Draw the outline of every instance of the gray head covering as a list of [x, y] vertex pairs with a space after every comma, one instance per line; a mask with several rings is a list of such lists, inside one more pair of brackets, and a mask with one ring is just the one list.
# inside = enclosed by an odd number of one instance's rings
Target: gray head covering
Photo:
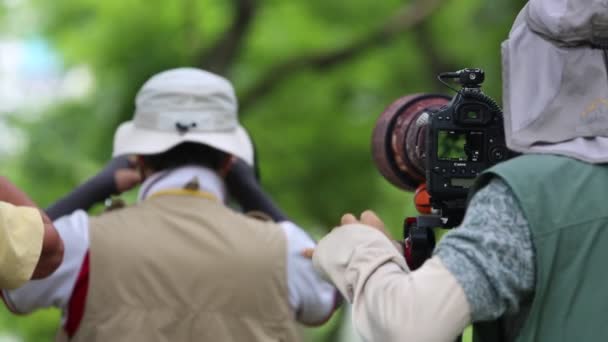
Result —
[[502, 44], [503, 68], [503, 92], [505, 115], [505, 129], [507, 144], [510, 149], [525, 153], [548, 153], [565, 155], [593, 163], [608, 163], [608, 64], [608, 44], [608, 0], [531, 0], [517, 17], [507, 41]]

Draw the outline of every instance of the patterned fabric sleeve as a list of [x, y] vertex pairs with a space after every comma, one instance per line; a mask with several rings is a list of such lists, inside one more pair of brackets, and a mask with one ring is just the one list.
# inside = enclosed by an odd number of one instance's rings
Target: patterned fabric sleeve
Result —
[[486, 186], [473, 196], [461, 226], [446, 234], [436, 248], [435, 255], [439, 256], [448, 269], [452, 273], [463, 288], [471, 309], [472, 321], [483, 321], [496, 319], [504, 314], [512, 314], [519, 311], [521, 303], [533, 293], [535, 280], [534, 251], [528, 223], [516, 198], [508, 186], [501, 179], [494, 179]]

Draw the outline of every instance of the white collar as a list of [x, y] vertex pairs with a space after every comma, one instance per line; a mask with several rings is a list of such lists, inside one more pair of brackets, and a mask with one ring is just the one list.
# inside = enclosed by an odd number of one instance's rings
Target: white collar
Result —
[[226, 189], [223, 181], [216, 172], [206, 167], [189, 165], [174, 169], [155, 173], [144, 181], [140, 188], [138, 196], [138, 201], [143, 201], [155, 192], [171, 189], [182, 189], [189, 182], [196, 178], [200, 186], [200, 190], [211, 193], [223, 203], [226, 198]]

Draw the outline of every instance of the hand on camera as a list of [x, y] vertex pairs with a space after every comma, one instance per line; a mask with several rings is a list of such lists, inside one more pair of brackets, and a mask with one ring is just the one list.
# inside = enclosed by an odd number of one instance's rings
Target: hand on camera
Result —
[[[361, 213], [359, 220], [351, 213], [344, 214], [341, 219], [341, 225], [334, 228], [334, 229], [338, 229], [345, 225], [354, 224], [362, 224], [372, 229], [378, 230], [380, 232], [390, 240], [392, 241], [392, 238], [389, 232], [387, 231], [383, 222], [372, 210], [367, 210]], [[302, 255], [307, 258], [312, 258], [314, 254], [314, 248], [308, 248], [303, 251]]]
[[361, 224], [366, 225], [379, 231], [389, 239], [393, 239], [388, 231], [387, 231], [383, 222], [372, 210], [367, 210], [360, 214], [360, 219], [357, 219], [353, 214], [349, 213], [342, 216], [341, 221], [341, 225], [354, 224]]

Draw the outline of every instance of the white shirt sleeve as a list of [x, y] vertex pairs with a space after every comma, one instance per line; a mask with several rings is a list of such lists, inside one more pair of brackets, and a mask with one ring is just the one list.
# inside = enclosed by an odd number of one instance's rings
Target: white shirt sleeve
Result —
[[63, 262], [55, 272], [47, 278], [30, 281], [23, 286], [15, 290], [3, 290], [3, 296], [10, 310], [17, 313], [29, 313], [41, 308], [56, 307], [65, 310], [71, 297], [72, 291], [80, 271], [84, 258], [89, 247], [88, 214], [81, 209], [72, 214], [58, 219], [53, 223], [63, 241], [64, 247], [64, 255]]
[[287, 269], [289, 298], [289, 302], [296, 315], [296, 319], [301, 323], [308, 325], [318, 325], [324, 323], [332, 314], [335, 308], [337, 292], [333, 286], [321, 278], [314, 269], [311, 261], [302, 255], [302, 251], [307, 248], [314, 248], [316, 244], [306, 232], [291, 222], [285, 221], [280, 223], [287, 237]]

